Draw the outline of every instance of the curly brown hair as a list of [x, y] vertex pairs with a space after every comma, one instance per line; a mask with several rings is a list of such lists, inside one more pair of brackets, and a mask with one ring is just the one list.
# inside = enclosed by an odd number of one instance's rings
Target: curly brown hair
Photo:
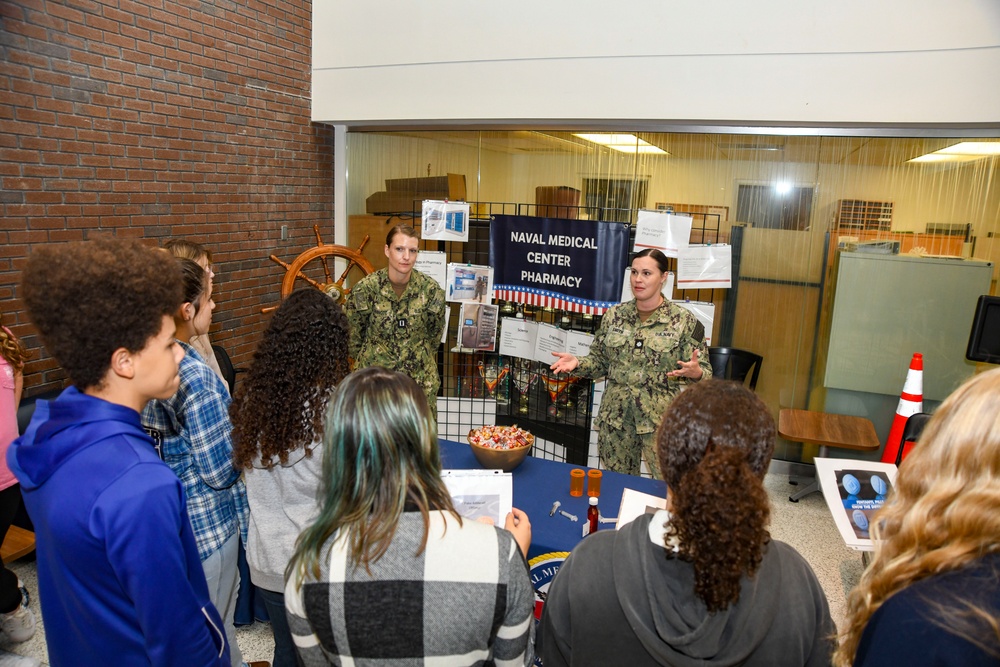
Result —
[[348, 373], [348, 321], [341, 308], [333, 299], [317, 290], [309, 288], [293, 292], [276, 311], [254, 355], [252, 364], [237, 390], [230, 408], [235, 465], [240, 468], [252, 467], [259, 456], [260, 464], [269, 469], [279, 462], [286, 465], [290, 453], [302, 448], [307, 456], [311, 455], [311, 444], [319, 440], [323, 430], [323, 417], [328, 398], [335, 387]]
[[115, 349], [123, 348], [133, 353], [143, 350], [150, 339], [161, 331], [163, 315], [172, 316], [182, 303], [180, 270], [171, 256], [132, 240], [107, 238], [95, 240], [37, 247], [30, 255], [22, 275], [22, 286], [26, 307], [47, 349], [66, 371], [75, 386], [81, 391], [102, 385]]
[[762, 484], [775, 444], [775, 424], [765, 404], [752, 392], [739, 383], [719, 380], [694, 384], [675, 399], [667, 410], [657, 433], [658, 459], [669, 490], [671, 519], [667, 527], [666, 543], [679, 543], [678, 556], [693, 563], [696, 595], [703, 600], [709, 612], [719, 611], [738, 601], [742, 577], [751, 576], [757, 571], [770, 536], [767, 529], [770, 511], [769, 499]]
[[30, 358], [30, 354], [19, 339], [12, 334], [7, 332], [3, 327], [2, 320], [2, 311], [0, 311], [0, 354], [15, 370], [19, 372], [23, 369], [25, 361]]

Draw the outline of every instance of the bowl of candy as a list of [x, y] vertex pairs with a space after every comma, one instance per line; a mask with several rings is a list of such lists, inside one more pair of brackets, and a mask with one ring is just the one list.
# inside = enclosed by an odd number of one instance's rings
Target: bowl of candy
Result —
[[471, 430], [468, 435], [468, 440], [473, 453], [476, 458], [483, 467], [489, 469], [500, 469], [506, 472], [510, 472], [520, 465], [530, 450], [534, 442], [534, 436], [529, 432], [515, 425], [509, 426], [500, 426], [486, 425], [481, 428]]

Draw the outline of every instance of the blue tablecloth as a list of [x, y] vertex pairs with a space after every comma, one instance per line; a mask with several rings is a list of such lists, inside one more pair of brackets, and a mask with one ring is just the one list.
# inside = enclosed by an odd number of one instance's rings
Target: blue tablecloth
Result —
[[[552, 552], [570, 551], [582, 540], [582, 528], [588, 505], [588, 496], [574, 497], [569, 495], [570, 470], [582, 467], [528, 456], [520, 466], [513, 471], [513, 505], [528, 513], [532, 526], [532, 542], [528, 558]], [[599, 506], [603, 517], [617, 517], [623, 489], [628, 488], [665, 498], [666, 488], [662, 481], [603, 471]], [[267, 621], [267, 613], [250, 582], [245, 557], [241, 552], [241, 583], [235, 618], [236, 625], [250, 624], [255, 620]], [[439, 440], [443, 468], [455, 469], [476, 469], [481, 467], [467, 443]], [[580, 519], [574, 523], [557, 512], [553, 517], [548, 514], [555, 500], [560, 501], [562, 508]], [[601, 530], [614, 530], [615, 523], [599, 524]]]
[[[588, 505], [588, 496], [574, 497], [569, 495], [570, 471], [579, 466], [528, 456], [522, 464], [513, 471], [513, 504], [528, 514], [532, 527], [532, 543], [529, 553], [529, 558], [546, 553], [571, 550], [582, 538], [582, 528]], [[659, 497], [666, 497], [666, 486], [662, 481], [616, 473], [603, 470], [599, 507], [603, 517], [617, 517], [623, 490], [628, 488]], [[481, 467], [468, 444], [444, 440], [439, 440], [443, 469], [476, 469]], [[554, 516], [548, 516], [552, 505], [558, 499], [562, 509], [577, 516], [579, 521], [573, 522], [557, 512]], [[603, 530], [614, 530], [615, 523], [604, 523], [598, 527]]]

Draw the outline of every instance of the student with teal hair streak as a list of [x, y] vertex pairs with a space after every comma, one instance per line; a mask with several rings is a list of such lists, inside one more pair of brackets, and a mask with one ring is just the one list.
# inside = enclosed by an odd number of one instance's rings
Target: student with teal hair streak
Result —
[[318, 497], [320, 507], [317, 519], [301, 533], [286, 575], [285, 601], [289, 625], [302, 664], [308, 667], [347, 663], [360, 658], [373, 667], [429, 658], [452, 664], [531, 664], [534, 594], [525, 560], [531, 532], [527, 515], [516, 509], [506, 517], [505, 530], [458, 517], [441, 477], [436, 428], [423, 390], [405, 374], [371, 366], [351, 374], [336, 389], [327, 410], [324, 443], [323, 480]]

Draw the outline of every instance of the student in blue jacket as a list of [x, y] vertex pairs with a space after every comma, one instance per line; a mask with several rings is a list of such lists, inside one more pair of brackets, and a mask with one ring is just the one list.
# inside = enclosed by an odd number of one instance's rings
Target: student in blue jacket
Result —
[[96, 667], [111, 664], [139, 666], [229, 667], [230, 657], [219, 614], [210, 601], [180, 481], [160, 459], [140, 423], [140, 412], [150, 399], [171, 397], [179, 385], [178, 368], [183, 352], [175, 340], [173, 314], [182, 302], [181, 278], [174, 258], [135, 242], [109, 239], [40, 247], [31, 254], [23, 274], [23, 299], [49, 353], [62, 365], [73, 384], [52, 402], [40, 401], [27, 432], [9, 447], [8, 462], [21, 484], [24, 501], [35, 526], [40, 602], [52, 666]]

